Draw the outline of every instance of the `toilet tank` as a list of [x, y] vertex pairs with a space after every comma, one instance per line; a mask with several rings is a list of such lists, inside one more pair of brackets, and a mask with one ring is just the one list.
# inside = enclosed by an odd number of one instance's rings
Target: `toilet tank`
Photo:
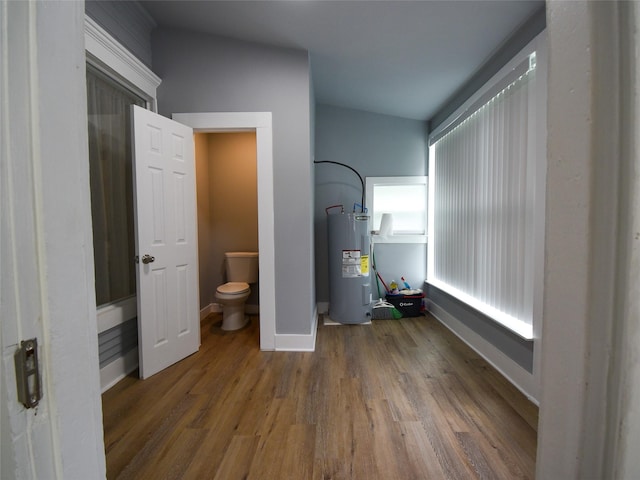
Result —
[[225, 252], [227, 280], [229, 282], [237, 282], [256, 283], [258, 280], [258, 252]]

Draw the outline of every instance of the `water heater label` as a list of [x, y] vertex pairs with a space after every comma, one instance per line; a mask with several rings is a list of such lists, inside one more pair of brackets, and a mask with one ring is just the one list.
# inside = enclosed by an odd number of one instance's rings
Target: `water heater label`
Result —
[[342, 250], [342, 278], [353, 278], [362, 276], [362, 269], [361, 250]]
[[361, 272], [362, 276], [368, 276], [369, 274], [369, 256], [367, 255], [362, 255], [361, 258]]

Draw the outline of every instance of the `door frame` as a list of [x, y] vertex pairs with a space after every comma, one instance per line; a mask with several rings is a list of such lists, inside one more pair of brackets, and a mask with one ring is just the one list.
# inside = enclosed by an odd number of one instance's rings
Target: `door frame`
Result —
[[[84, 2], [12, 2], [0, 0], [0, 48], [4, 65], [0, 69], [0, 96], [2, 100], [2, 117], [0, 121], [0, 206], [2, 221], [0, 228], [0, 260], [2, 275], [0, 283], [0, 343], [2, 347], [0, 386], [0, 478], [104, 478], [106, 474], [100, 392], [98, 377], [99, 366], [89, 181], [86, 83], [83, 66], [85, 59], [83, 37]], [[35, 337], [38, 341], [38, 363], [42, 397], [37, 408], [26, 409], [18, 399], [13, 355], [21, 341]]]
[[272, 112], [208, 112], [206, 113], [176, 113], [172, 115], [173, 120], [193, 128], [194, 133], [212, 133], [240, 131], [256, 131], [258, 209], [259, 288], [260, 292], [260, 350], [275, 351], [275, 313], [275, 243], [274, 220], [273, 153]]

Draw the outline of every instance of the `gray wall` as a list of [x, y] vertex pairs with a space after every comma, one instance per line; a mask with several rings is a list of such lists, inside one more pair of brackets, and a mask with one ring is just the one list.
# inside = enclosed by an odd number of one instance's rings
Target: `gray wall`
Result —
[[150, 68], [152, 60], [151, 43], [151, 32], [156, 25], [155, 21], [137, 1], [113, 1], [89, 0], [85, 3], [85, 13], [108, 32], [142, 62]]
[[138, 341], [137, 318], [133, 318], [99, 334], [98, 339], [100, 368], [102, 368], [126, 354], [138, 345]]
[[529, 372], [533, 373], [533, 342], [525, 340], [502, 327], [492, 319], [477, 311], [443, 291], [431, 285], [425, 284], [425, 292], [428, 299], [436, 304], [476, 333], [494, 345], [515, 362]]
[[445, 100], [442, 106], [428, 122], [431, 132], [458, 108], [493, 76], [534, 38], [546, 28], [546, 14], [545, 9], [543, 5], [524, 25], [503, 42], [502, 47], [495, 52], [470, 79], [455, 92], [453, 96]]
[[303, 51], [274, 48], [203, 34], [160, 28], [152, 34], [153, 71], [163, 79], [158, 91], [158, 107], [161, 114], [167, 116], [179, 112], [226, 112], [235, 111], [258, 112], [272, 112], [273, 120], [275, 251], [276, 332], [282, 334], [310, 334], [315, 304], [315, 292], [313, 288], [313, 270], [312, 201], [311, 186], [310, 76], [308, 54]]
[[[356, 169], [363, 178], [369, 176], [419, 176], [427, 174], [427, 162], [426, 126], [425, 122], [325, 105], [317, 105], [315, 120], [315, 161], [329, 160], [344, 163]], [[328, 164], [315, 164], [315, 205], [314, 212], [315, 232], [316, 294], [318, 301], [329, 301], [329, 288], [327, 258], [327, 232], [325, 207], [343, 203], [350, 211], [354, 202], [360, 202], [361, 194], [360, 182], [355, 174], [344, 167]], [[402, 275], [415, 287], [420, 289], [426, 276], [426, 246], [407, 244], [381, 244], [375, 246], [376, 258], [380, 272], [385, 280], [397, 279]], [[378, 296], [374, 286], [374, 299]]]

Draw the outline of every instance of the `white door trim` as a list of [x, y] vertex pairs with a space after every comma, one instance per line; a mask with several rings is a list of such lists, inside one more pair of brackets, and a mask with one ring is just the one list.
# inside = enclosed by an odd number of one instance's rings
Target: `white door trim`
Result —
[[275, 300], [275, 257], [273, 163], [273, 149], [272, 116], [271, 112], [210, 112], [208, 113], [173, 113], [172, 118], [176, 121], [191, 127], [197, 133], [220, 132], [238, 130], [255, 130], [257, 147], [258, 207], [259, 269], [260, 301], [260, 350], [275, 350], [276, 342], [275, 318], [276, 313]]
[[[3, 100], [0, 128], [0, 207], [2, 222], [0, 229], [0, 258], [2, 277], [0, 284], [0, 337], [2, 348], [0, 383], [0, 440], [1, 444], [0, 478], [45, 478], [49, 479], [106, 478], [100, 389], [89, 182], [86, 91], [84, 71], [84, 2], [11, 2], [0, 0], [0, 48], [3, 66], [0, 70], [0, 96]], [[13, 355], [21, 340], [38, 337], [38, 362], [43, 396], [37, 408], [28, 410], [17, 401]]]
[[640, 285], [638, 274], [638, 173], [637, 127], [638, 123], [637, 82], [640, 13], [636, 2], [568, 2], [552, 0], [546, 3], [549, 46], [548, 97], [548, 130], [547, 213], [545, 239], [545, 294], [541, 349], [541, 386], [536, 478], [640, 478], [640, 463], [636, 448], [640, 437], [638, 349], [638, 292]]
[[130, 88], [150, 102], [152, 111], [156, 111], [156, 91], [162, 80], [132, 54], [89, 16], [85, 15], [85, 45], [87, 56], [87, 62], [106, 73], [110, 77], [117, 76], [118, 81], [124, 81]]

